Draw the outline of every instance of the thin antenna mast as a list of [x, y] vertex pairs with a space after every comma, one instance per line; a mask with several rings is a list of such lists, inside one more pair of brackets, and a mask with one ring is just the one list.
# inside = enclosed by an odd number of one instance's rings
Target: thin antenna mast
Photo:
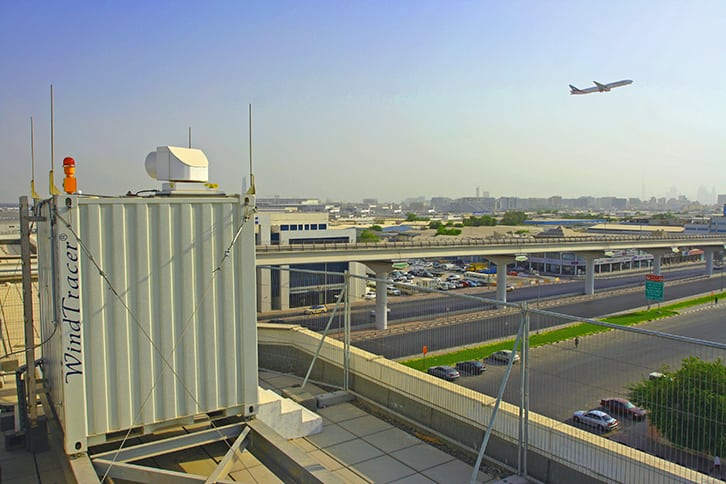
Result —
[[49, 174], [49, 190], [51, 195], [60, 195], [60, 190], [55, 186], [54, 179], [54, 112], [53, 89], [52, 83], [50, 87], [51, 103], [51, 168]]
[[255, 194], [255, 187], [253, 171], [252, 154], [252, 107], [249, 103], [249, 162], [250, 182], [250, 186], [247, 194]]
[[188, 132], [188, 142], [189, 146], [188, 146], [191, 150], [192, 146], [192, 129], [193, 128], [189, 127]]
[[41, 199], [41, 196], [36, 192], [35, 187], [34, 179], [35, 175], [34, 164], [35, 166], [34, 159], [34, 121], [32, 115], [30, 119], [31, 123], [31, 197], [35, 200]]

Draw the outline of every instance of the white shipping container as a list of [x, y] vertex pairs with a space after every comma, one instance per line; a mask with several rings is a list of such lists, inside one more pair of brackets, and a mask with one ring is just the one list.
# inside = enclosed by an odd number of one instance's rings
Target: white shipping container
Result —
[[38, 263], [44, 369], [52, 400], [64, 431], [66, 454], [84, 452], [88, 446], [108, 440], [110, 434], [131, 429], [143, 433], [205, 413], [255, 415], [257, 404], [257, 363], [254, 224], [252, 196], [95, 198], [61, 194], [39, 204], [39, 213], [46, 219], [38, 224]]

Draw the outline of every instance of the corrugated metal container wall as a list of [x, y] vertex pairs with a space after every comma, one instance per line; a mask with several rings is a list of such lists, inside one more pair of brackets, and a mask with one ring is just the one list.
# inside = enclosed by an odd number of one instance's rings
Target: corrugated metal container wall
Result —
[[[257, 411], [257, 368], [254, 221], [249, 219], [253, 199], [246, 206], [239, 197], [90, 198], [55, 196], [47, 207], [56, 217], [46, 241], [52, 246], [56, 321], [61, 322], [61, 344], [46, 344], [46, 369], [55, 403], [62, 407], [67, 453], [83, 451], [87, 445], [105, 440], [105, 434], [134, 427], [146, 427], [148, 432], [161, 423], [212, 411], [250, 415]], [[241, 232], [224, 262], [225, 254], [241, 226]], [[53, 331], [44, 314], [44, 332]]]

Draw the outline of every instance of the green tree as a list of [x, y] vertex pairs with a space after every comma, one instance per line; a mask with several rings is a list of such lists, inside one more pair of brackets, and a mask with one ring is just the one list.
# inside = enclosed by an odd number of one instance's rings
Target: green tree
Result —
[[461, 234], [461, 229], [453, 228], [447, 228], [443, 226], [439, 226], [437, 230], [437, 235], [452, 236], [457, 236]]
[[682, 368], [675, 372], [665, 372], [663, 377], [643, 381], [631, 387], [631, 399], [638, 405], [648, 410], [650, 421], [664, 437], [677, 445], [713, 455], [723, 455], [726, 451], [726, 368], [719, 359], [708, 363], [694, 356], [683, 360]]
[[428, 226], [428, 228], [433, 229], [437, 229], [441, 227], [442, 227], [442, 223], [439, 221], [431, 221]]
[[419, 216], [414, 213], [407, 213], [406, 217], [406, 221], [429, 221], [430, 219], [429, 217], [425, 217]]
[[466, 217], [463, 221], [463, 226], [495, 226], [497, 222], [495, 218], [487, 215], [483, 215], [479, 217], [474, 216]]
[[380, 232], [382, 231], [382, 227], [379, 225], [373, 225], [368, 229], [370, 230], [378, 232]]
[[508, 225], [512, 226], [521, 225], [527, 218], [525, 213], [521, 211], [507, 211], [503, 216], [500, 222], [501, 225]]
[[656, 214], [652, 216], [652, 219], [661, 223], [675, 223], [676, 220], [677, 222], [677, 217], [673, 213], [669, 212], [665, 213], [662, 213]]
[[375, 231], [369, 230], [363, 230], [358, 236], [358, 242], [364, 243], [379, 242], [381, 238], [377, 235], [376, 235]]

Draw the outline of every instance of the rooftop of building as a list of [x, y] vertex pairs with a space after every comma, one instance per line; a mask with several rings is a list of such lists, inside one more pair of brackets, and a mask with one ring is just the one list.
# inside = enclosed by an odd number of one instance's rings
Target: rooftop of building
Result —
[[[367, 483], [375, 482], [420, 483], [461, 483], [470, 482], [473, 466], [448, 452], [446, 446], [434, 437], [405, 430], [380, 414], [371, 413], [364, 405], [354, 401], [340, 403], [316, 410], [323, 420], [323, 431], [306, 437], [292, 439], [283, 445], [292, 456], [303, 456], [303, 462], [314, 463], [315, 474], [326, 482]], [[31, 452], [20, 446], [12, 450], [0, 445], [0, 467], [4, 484], [81, 482], [63, 451], [61, 428], [47, 410], [44, 414], [52, 417], [48, 421], [49, 443], [48, 450]], [[228, 449], [222, 442], [178, 451], [171, 455], [155, 457], [154, 464], [145, 462], [138, 464], [200, 476], [209, 476]], [[245, 448], [228, 473], [228, 479], [243, 482], [282, 483], [286, 478], [264, 464], [269, 457]], [[298, 376], [260, 369], [259, 382], [261, 387], [283, 395], [287, 390], [298, 391], [303, 380]], [[17, 394], [13, 376], [5, 376], [0, 391], [0, 406], [14, 406], [17, 402]], [[160, 436], [175, 435], [193, 430], [193, 425], [177, 429], [165, 429], [157, 435], [130, 439], [126, 446], [152, 442]], [[476, 482], [486, 483], [498, 481], [502, 471], [488, 467], [478, 473]], [[326, 389], [314, 384], [307, 384], [305, 390], [314, 396], [326, 393]]]

